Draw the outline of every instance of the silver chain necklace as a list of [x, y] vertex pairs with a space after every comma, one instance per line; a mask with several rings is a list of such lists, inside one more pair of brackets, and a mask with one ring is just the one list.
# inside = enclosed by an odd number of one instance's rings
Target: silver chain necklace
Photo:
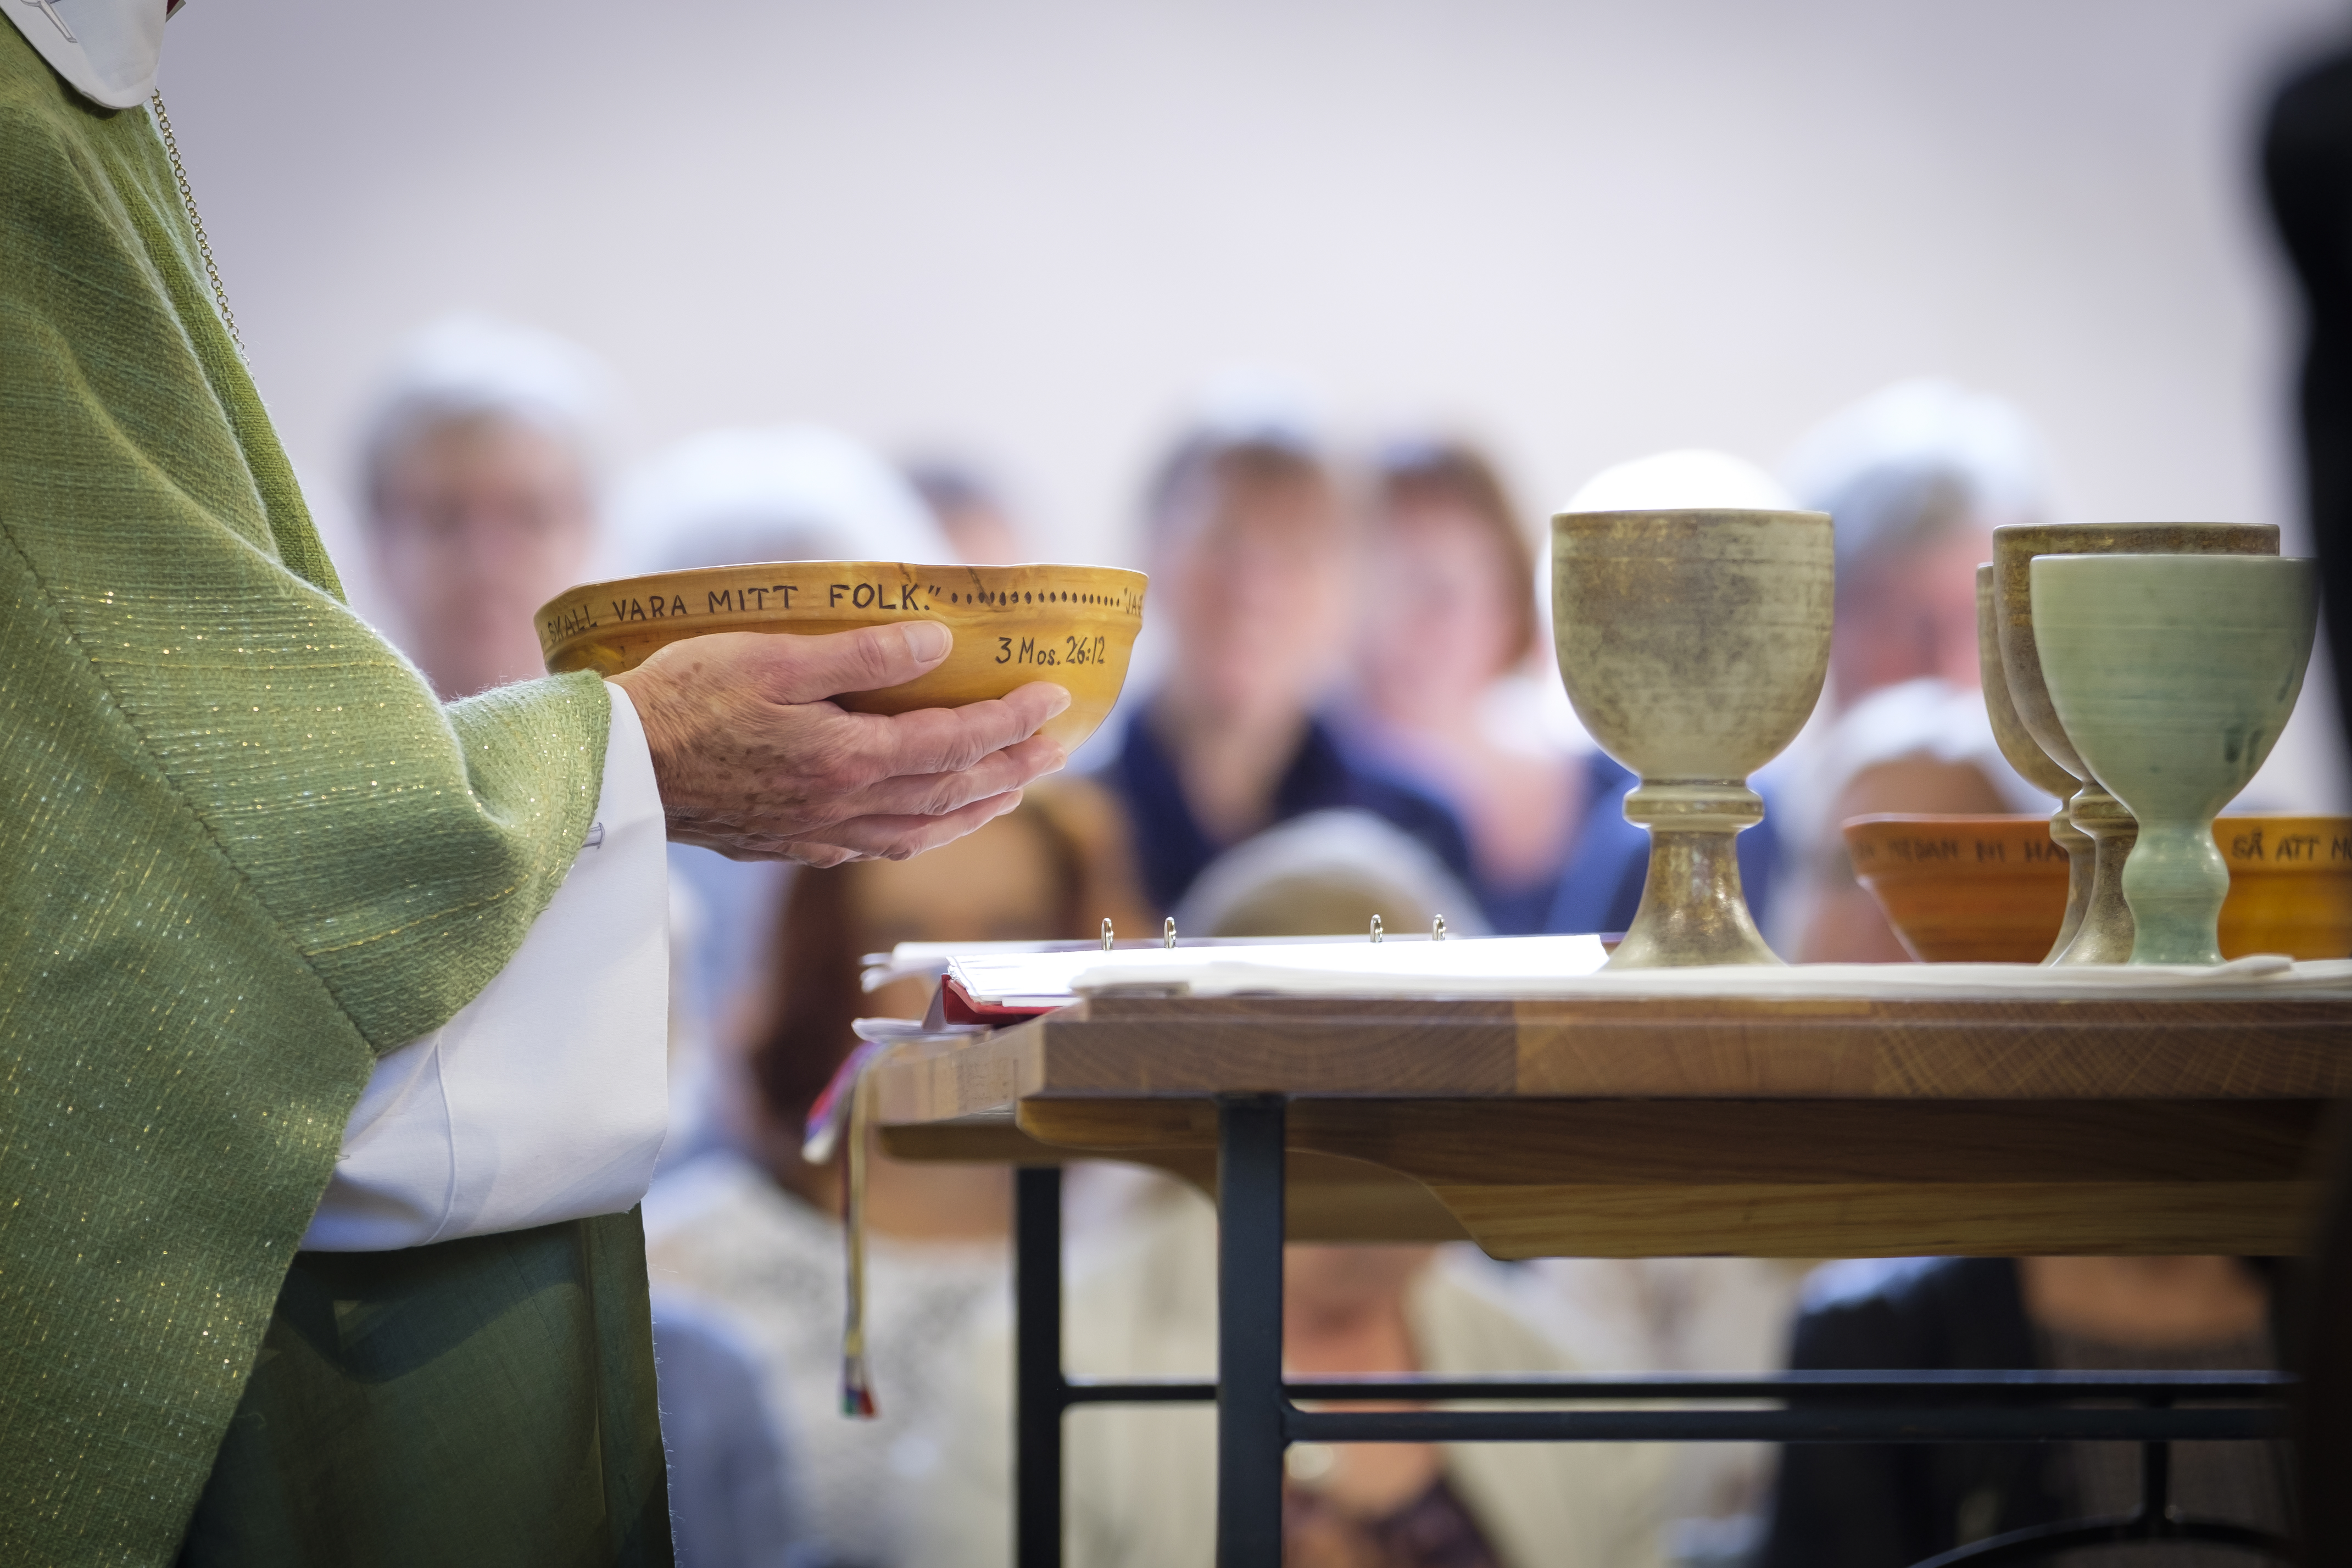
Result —
[[151, 107], [173, 170], [184, 213], [189, 218], [220, 317], [242, 361], [247, 357], [209, 242], [160, 91], [156, 89], [151, 99]]

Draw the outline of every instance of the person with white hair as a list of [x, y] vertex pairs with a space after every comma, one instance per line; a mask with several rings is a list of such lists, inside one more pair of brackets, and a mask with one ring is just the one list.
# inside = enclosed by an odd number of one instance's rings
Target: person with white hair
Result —
[[544, 674], [534, 614], [546, 601], [585, 577], [597, 546], [597, 469], [616, 397], [613, 373], [588, 350], [545, 331], [486, 317], [457, 315], [434, 323], [409, 342], [379, 390], [361, 436], [362, 516], [368, 554], [401, 644], [446, 701]]
[[1831, 417], [1802, 441], [1785, 465], [1789, 486], [1802, 505], [1832, 514], [1836, 538], [1836, 618], [1827, 702], [1834, 721], [1810, 751], [1794, 790], [1803, 884], [1796, 956], [1808, 961], [1903, 961], [1908, 956], [1872, 896], [1856, 883], [1836, 824], [1852, 817], [1884, 812], [2047, 813], [2055, 803], [2011, 769], [1995, 745], [1979, 691], [1974, 569], [1990, 558], [1993, 527], [2040, 520], [2046, 509], [2044, 468], [2037, 442], [2021, 414], [2005, 401], [1940, 381], [1916, 379], [1887, 387]]
[[952, 563], [960, 559], [920, 494], [898, 470], [866, 444], [841, 432], [813, 424], [717, 429], [688, 437], [660, 453], [627, 476], [615, 500], [614, 517], [619, 548], [637, 570], [673, 570], [740, 562], [840, 559]]
[[1196, 880], [1174, 912], [1180, 931], [1214, 936], [1259, 936], [1366, 932], [1374, 914], [1395, 931], [1428, 930], [1442, 916], [1454, 936], [1484, 936], [1491, 934], [1470, 890], [1427, 846], [1377, 816], [1358, 810], [1317, 810], [1268, 829], [1223, 854]]
[[1841, 711], [1885, 687], [1927, 676], [1964, 689], [1977, 685], [1978, 648], [1973, 569], [1990, 557], [1990, 529], [1998, 525], [2037, 521], [2046, 510], [2046, 480], [2039, 444], [2021, 413], [2006, 401], [1941, 381], [1922, 379], [1893, 383], [1832, 415], [1803, 438], [1785, 463], [1785, 481], [1800, 505], [1832, 515], [1838, 581], [1831, 688]]

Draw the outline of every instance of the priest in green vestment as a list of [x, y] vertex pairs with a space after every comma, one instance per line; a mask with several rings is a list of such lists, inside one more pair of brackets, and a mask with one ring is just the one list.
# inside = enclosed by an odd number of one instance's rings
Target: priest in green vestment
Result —
[[1056, 687], [896, 719], [845, 714], [824, 697], [908, 679], [946, 654], [945, 630], [925, 622], [820, 639], [718, 637], [676, 647], [612, 684], [583, 674], [526, 683], [449, 705], [349, 609], [230, 332], [149, 97], [167, 0], [7, 0], [0, 38], [0, 1563], [652, 1564], [670, 1561], [636, 1202], [658, 1143], [662, 1013], [660, 839], [819, 863], [920, 852], [1011, 808], [1020, 786], [1062, 759], [1034, 729], [1067, 701]]

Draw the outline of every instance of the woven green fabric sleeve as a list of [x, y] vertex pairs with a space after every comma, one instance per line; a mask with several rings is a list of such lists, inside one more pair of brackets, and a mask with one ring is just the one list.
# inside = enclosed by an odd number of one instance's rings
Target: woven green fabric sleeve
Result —
[[443, 708], [414, 669], [346, 609], [262, 406], [214, 310], [162, 149], [145, 110], [98, 111], [62, 85], [11, 27], [0, 26], [0, 1562], [170, 1562], [375, 1055], [440, 1026], [506, 964], [577, 854], [597, 798], [610, 707], [593, 676], [562, 676]]

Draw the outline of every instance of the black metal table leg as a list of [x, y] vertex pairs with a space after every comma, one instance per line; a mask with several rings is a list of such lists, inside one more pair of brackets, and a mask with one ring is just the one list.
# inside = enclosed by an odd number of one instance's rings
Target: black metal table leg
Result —
[[1285, 1105], [1278, 1097], [1252, 1097], [1219, 1101], [1219, 1312], [1217, 1568], [1274, 1568], [1281, 1557], [1281, 1513], [1286, 1398], [1282, 1369], [1283, 1252], [1285, 1213]]
[[[1662, 1375], [1619, 1378], [1525, 1375], [1337, 1378], [1286, 1385], [1282, 1366], [1286, 1102], [1276, 1095], [1219, 1100], [1219, 1370], [1214, 1385], [1192, 1378], [1069, 1379], [1063, 1364], [1061, 1169], [1021, 1167], [1015, 1189], [1014, 1560], [1018, 1568], [1059, 1568], [1063, 1559], [1063, 1418], [1070, 1405], [1218, 1404], [1217, 1568], [1273, 1568], [1280, 1563], [1283, 1458], [1288, 1441], [1727, 1441], [1836, 1442], [2129, 1441], [2144, 1443], [2142, 1500], [2135, 1515], [2039, 1525], [1956, 1548], [1913, 1568], [1976, 1568], [2037, 1562], [2068, 1549], [2147, 1540], [2209, 1542], [2289, 1562], [2290, 1543], [2242, 1523], [2180, 1517], [2170, 1509], [2169, 1441], [2277, 1439], [2287, 1433], [2284, 1401], [2292, 1381], [2273, 1373], [1805, 1372], [1747, 1379]], [[1780, 1401], [1780, 1409], [1511, 1411], [1423, 1408], [1357, 1413], [1294, 1407], [1293, 1396], [1326, 1404], [1362, 1401]], [[2121, 1399], [2131, 1407], [2085, 1408], [2080, 1402]], [[2213, 1407], [2175, 1408], [2184, 1397]]]
[[1062, 1173], [1058, 1166], [1020, 1167], [1015, 1174], [1014, 1224], [1015, 1264], [1014, 1561], [1018, 1568], [1060, 1568], [1063, 1559], [1063, 1415], [1069, 1401], [1063, 1358], [1062, 1313]]

